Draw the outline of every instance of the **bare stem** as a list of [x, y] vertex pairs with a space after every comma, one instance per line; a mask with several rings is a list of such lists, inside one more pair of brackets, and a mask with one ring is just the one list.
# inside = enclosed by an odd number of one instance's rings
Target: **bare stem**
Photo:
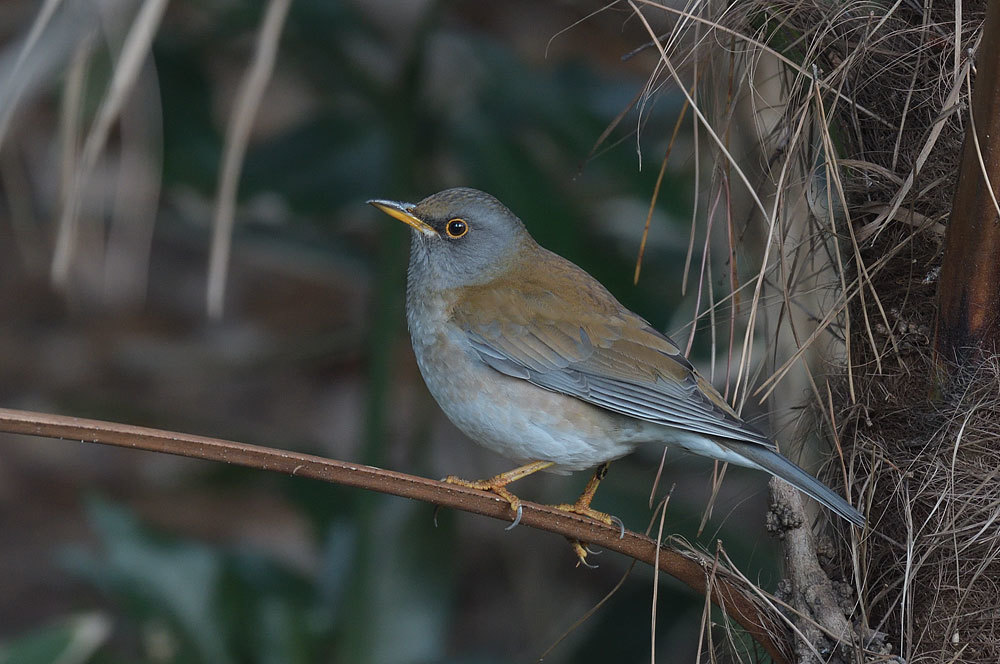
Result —
[[[504, 520], [510, 520], [509, 503], [492, 494], [380, 468], [244, 443], [108, 422], [0, 408], [0, 432], [4, 432], [125, 447], [221, 462], [320, 480], [428, 502], [437, 505]], [[711, 600], [747, 631], [768, 653], [777, 664], [788, 664], [788, 638], [781, 617], [757, 598], [744, 582], [724, 570], [714, 569], [712, 558], [664, 546], [658, 547], [652, 539], [629, 530], [620, 538], [620, 530], [578, 515], [523, 501], [522, 524], [615, 551], [653, 566], [681, 581], [700, 594], [711, 587]]]

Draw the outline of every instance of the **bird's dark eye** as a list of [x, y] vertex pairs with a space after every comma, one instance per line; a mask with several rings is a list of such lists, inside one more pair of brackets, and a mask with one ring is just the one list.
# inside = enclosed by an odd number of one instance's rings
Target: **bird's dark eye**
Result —
[[453, 239], [458, 239], [465, 235], [469, 229], [468, 224], [462, 219], [456, 218], [449, 221], [446, 226], [446, 232], [449, 237]]

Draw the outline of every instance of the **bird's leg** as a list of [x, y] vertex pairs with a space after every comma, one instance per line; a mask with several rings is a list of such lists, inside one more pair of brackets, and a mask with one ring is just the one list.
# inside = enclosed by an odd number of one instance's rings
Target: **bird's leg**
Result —
[[508, 502], [515, 514], [514, 522], [506, 528], [510, 530], [520, 522], [522, 511], [520, 499], [505, 488], [509, 484], [554, 465], [552, 461], [535, 461], [530, 463], [500, 474], [488, 479], [471, 481], [461, 479], [455, 476], [449, 476], [444, 479], [445, 482], [474, 489], [492, 492]]
[[[610, 526], [617, 526], [620, 530], [620, 537], [624, 537], [624, 525], [620, 519], [589, 507], [600, 483], [606, 476], [611, 462], [605, 462], [598, 467], [586, 486], [583, 492], [574, 504], [562, 504], [554, 506], [554, 508], [588, 517]], [[591, 567], [586, 560], [588, 551], [579, 540], [569, 540], [581, 564]]]
[[606, 524], [621, 527], [621, 521], [617, 518], [589, 507], [600, 483], [606, 476], [611, 462], [605, 462], [598, 467], [586, 486], [583, 492], [574, 504], [562, 504], [553, 506], [558, 509], [589, 517]]

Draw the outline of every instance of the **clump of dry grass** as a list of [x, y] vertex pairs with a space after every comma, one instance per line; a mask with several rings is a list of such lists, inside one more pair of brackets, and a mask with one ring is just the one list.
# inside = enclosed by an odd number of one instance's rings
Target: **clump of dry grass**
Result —
[[808, 65], [851, 100], [829, 104], [825, 130], [833, 139], [846, 225], [841, 234], [846, 306], [840, 320], [846, 351], [832, 399], [822, 405], [827, 423], [836, 423], [836, 438], [875, 533], [844, 548], [844, 567], [854, 569], [859, 601], [854, 617], [885, 639], [888, 652], [910, 661], [992, 662], [1000, 660], [1000, 613], [997, 608], [1000, 567], [996, 521], [1000, 513], [1000, 450], [1000, 362], [995, 357], [945, 386], [932, 353], [936, 295], [944, 229], [951, 208], [965, 128], [973, 60], [984, 3], [765, 3], [759, 11], [782, 19], [781, 27]]
[[[858, 404], [850, 415], [844, 435], [868, 478], [867, 499], [873, 526], [880, 535], [856, 552], [862, 584], [862, 608], [872, 629], [887, 634], [908, 662], [933, 661], [1000, 662], [1000, 613], [997, 602], [1000, 579], [1000, 540], [996, 523], [1000, 512], [1000, 451], [995, 443], [1000, 439], [1000, 394], [1000, 359], [994, 357], [957, 382], [947, 399], [930, 401], [927, 382], [912, 379], [915, 374], [933, 371], [929, 363], [910, 365], [910, 376], [900, 373], [871, 382], [872, 401], [881, 394], [885, 404]], [[873, 418], [872, 413], [884, 413], [888, 416]]]
[[[709, 92], [693, 100], [715, 123], [715, 135], [726, 136], [741, 98], [749, 104], [761, 134], [757, 165], [727, 142], [717, 141], [703, 160], [719, 163], [708, 197], [740, 188], [728, 168], [761, 175], [750, 179], [765, 246], [752, 301], [744, 283], [742, 304], [751, 332], [757, 312], [768, 327], [772, 370], [754, 396], [768, 395], [801, 373], [796, 389], [813, 393], [815, 420], [836, 453], [826, 480], [843, 487], [870, 516], [870, 530], [862, 535], [844, 533], [836, 576], [852, 582], [856, 589], [853, 613], [858, 635], [881, 654], [919, 661], [1000, 662], [999, 560], [1000, 470], [1000, 360], [993, 358], [945, 386], [932, 352], [938, 281], [945, 232], [955, 190], [986, 3], [961, 1], [837, 2], [826, 0], [753, 0], [734, 4], [690, 4], [684, 10], [643, 2], [674, 18], [669, 31], [660, 38], [673, 62], [670, 73], [686, 64], [689, 79], [717, 84], [729, 76], [725, 100]], [[732, 353], [742, 353], [740, 368], [760, 365], [747, 359], [752, 349], [731, 334]], [[753, 238], [748, 232], [730, 219], [730, 237]]]
[[972, 62], [968, 52], [976, 47], [985, 4], [981, 2], [882, 3], [870, 2], [769, 2], [761, 4], [760, 15], [769, 19], [763, 24], [789, 39], [785, 52], [801, 52], [801, 64], [844, 96], [829, 105], [827, 128], [838, 147], [838, 158], [847, 162], [843, 179], [851, 210], [860, 212], [869, 237], [886, 218], [884, 207], [897, 201], [929, 218], [942, 219], [949, 213], [963, 136], [967, 98], [966, 75]]

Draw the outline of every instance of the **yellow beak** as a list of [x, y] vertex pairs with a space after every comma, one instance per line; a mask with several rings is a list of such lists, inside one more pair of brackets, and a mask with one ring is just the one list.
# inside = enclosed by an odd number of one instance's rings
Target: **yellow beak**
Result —
[[420, 232], [426, 235], [437, 235], [438, 233], [429, 225], [412, 214], [411, 210], [415, 207], [414, 204], [395, 201], [383, 200], [368, 200], [367, 203], [392, 217], [405, 223]]

